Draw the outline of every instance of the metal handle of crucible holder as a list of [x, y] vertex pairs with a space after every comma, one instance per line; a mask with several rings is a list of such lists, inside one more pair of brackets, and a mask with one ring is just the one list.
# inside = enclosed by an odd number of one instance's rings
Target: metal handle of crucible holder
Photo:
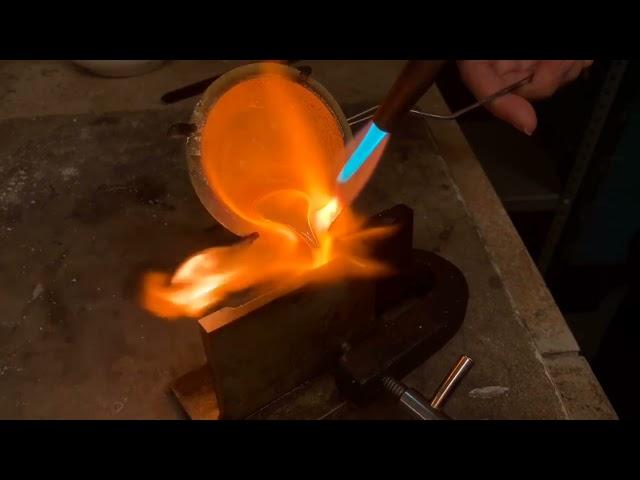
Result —
[[[425, 112], [415, 109], [410, 110], [410, 113], [424, 117], [439, 120], [454, 120], [466, 113], [479, 107], [485, 105], [498, 98], [508, 94], [529, 83], [533, 78], [533, 74], [530, 75], [518, 81], [499, 90], [488, 96], [481, 99], [476, 102], [453, 113], [448, 115], [437, 114]], [[376, 105], [346, 119], [350, 127], [363, 122], [373, 118], [380, 105]]]
[[427, 400], [424, 396], [415, 390], [408, 387], [392, 377], [388, 376], [383, 378], [382, 383], [385, 389], [398, 400], [399, 405], [416, 419], [425, 420], [451, 420], [442, 410], [444, 405], [456, 387], [472, 367], [474, 362], [470, 357], [463, 355], [441, 383], [431, 401]]

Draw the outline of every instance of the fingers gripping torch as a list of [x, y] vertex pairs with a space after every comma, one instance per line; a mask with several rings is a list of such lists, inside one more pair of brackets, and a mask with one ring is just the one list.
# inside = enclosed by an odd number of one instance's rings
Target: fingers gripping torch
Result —
[[424, 93], [433, 85], [446, 61], [421, 60], [419, 61], [410, 61], [406, 64], [371, 121], [368, 125], [364, 127], [351, 144], [347, 145], [346, 154], [347, 159], [337, 178], [336, 187], [337, 197], [342, 206], [350, 205], [364, 187], [371, 176], [380, 160], [390, 136], [404, 115], [410, 111]]

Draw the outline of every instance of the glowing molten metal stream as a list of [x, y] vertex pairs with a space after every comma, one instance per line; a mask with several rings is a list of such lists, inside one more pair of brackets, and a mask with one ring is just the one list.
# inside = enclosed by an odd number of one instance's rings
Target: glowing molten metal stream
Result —
[[344, 144], [339, 125], [332, 113], [318, 96], [303, 86], [270, 69], [267, 65], [261, 75], [238, 83], [223, 95], [210, 111], [202, 133], [201, 157], [207, 181], [228, 209], [252, 227], [259, 236], [229, 247], [215, 247], [196, 253], [179, 266], [173, 274], [150, 272], [144, 276], [141, 301], [146, 309], [164, 318], [198, 317], [217, 306], [231, 294], [251, 288], [268, 288], [301, 275], [313, 275], [314, 271], [324, 266], [322, 280], [330, 280], [345, 276], [372, 276], [386, 273], [386, 267], [368, 256], [371, 242], [388, 232], [389, 228], [363, 229], [363, 220], [336, 199], [335, 182], [345, 159]]

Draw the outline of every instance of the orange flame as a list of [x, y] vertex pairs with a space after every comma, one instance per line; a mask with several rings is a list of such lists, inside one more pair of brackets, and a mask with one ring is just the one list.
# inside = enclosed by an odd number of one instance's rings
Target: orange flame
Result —
[[267, 286], [300, 275], [307, 275], [330, 263], [330, 274], [322, 277], [378, 275], [386, 271], [385, 266], [368, 257], [370, 241], [388, 232], [389, 228], [363, 229], [363, 220], [339, 203], [334, 194], [334, 183], [340, 168], [344, 142], [337, 122], [330, 110], [317, 95], [266, 66], [261, 75], [241, 82], [222, 95], [210, 112], [202, 132], [202, 161], [207, 180], [227, 208], [253, 228], [259, 237], [230, 247], [211, 248], [197, 253], [189, 258], [171, 275], [155, 272], [145, 274], [141, 300], [144, 307], [159, 316], [167, 318], [202, 316], [232, 294], [257, 286]]

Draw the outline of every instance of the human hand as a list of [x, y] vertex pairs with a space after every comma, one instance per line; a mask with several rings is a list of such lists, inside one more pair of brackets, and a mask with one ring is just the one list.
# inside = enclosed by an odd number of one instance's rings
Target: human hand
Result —
[[512, 93], [496, 99], [486, 106], [495, 116], [507, 122], [528, 135], [532, 134], [537, 125], [537, 117], [534, 109], [529, 100], [538, 100], [550, 97], [561, 87], [575, 80], [581, 73], [594, 62], [590, 60], [462, 60], [457, 62], [461, 77], [465, 84], [478, 100], [488, 96], [532, 74], [533, 78], [530, 82]]

